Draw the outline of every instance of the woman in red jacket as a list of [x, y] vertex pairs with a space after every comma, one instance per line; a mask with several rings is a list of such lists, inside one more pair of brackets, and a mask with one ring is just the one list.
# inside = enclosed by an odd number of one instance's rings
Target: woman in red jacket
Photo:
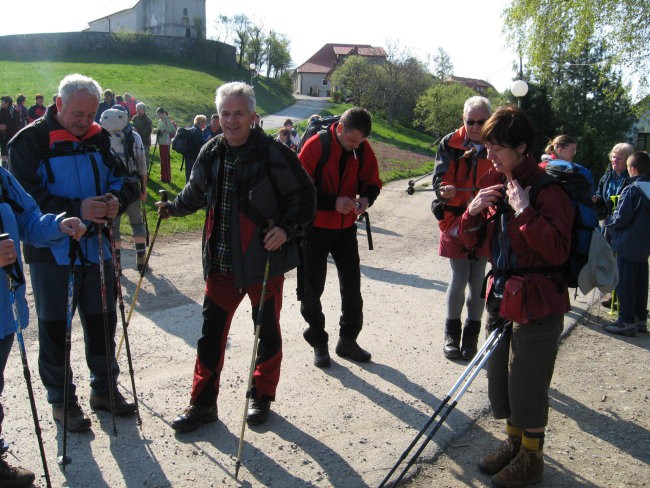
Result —
[[[476, 354], [484, 303], [481, 297], [481, 292], [487, 259], [485, 250], [466, 247], [458, 232], [461, 216], [477, 191], [478, 182], [492, 166], [486, 155], [485, 147], [481, 143], [481, 129], [491, 113], [490, 102], [485, 97], [473, 96], [465, 101], [463, 113], [463, 126], [454, 132], [444, 137], [439, 146], [433, 183], [438, 189], [437, 194], [438, 198], [434, 203], [434, 212], [439, 221], [440, 234], [439, 245], [439, 255], [449, 259], [451, 270], [451, 276], [446, 295], [446, 309], [445, 334], [443, 352], [448, 359], [459, 359], [469, 360]], [[461, 318], [464, 302], [467, 306], [467, 315], [463, 329]]]
[[522, 487], [541, 481], [544, 463], [542, 449], [549, 408], [548, 389], [552, 377], [559, 340], [563, 327], [563, 314], [570, 310], [567, 285], [562, 273], [562, 266], [570, 255], [573, 208], [568, 196], [559, 185], [552, 184], [542, 187], [531, 202], [529, 187], [545, 173], [530, 153], [534, 137], [534, 129], [524, 112], [516, 107], [505, 107], [496, 111], [484, 125], [482, 135], [493, 167], [480, 183], [481, 189], [470, 203], [461, 220], [461, 234], [467, 247], [476, 247], [482, 242], [487, 243], [492, 270], [488, 285], [487, 308], [489, 315], [488, 328], [506, 322], [506, 335], [493, 352], [488, 362], [488, 393], [494, 417], [506, 419], [507, 438], [496, 451], [481, 458], [478, 469], [493, 476], [493, 484], [498, 487]]

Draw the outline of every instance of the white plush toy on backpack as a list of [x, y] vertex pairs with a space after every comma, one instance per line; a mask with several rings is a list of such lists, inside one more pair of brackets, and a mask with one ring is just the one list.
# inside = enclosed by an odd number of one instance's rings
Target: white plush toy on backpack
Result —
[[117, 109], [108, 109], [103, 112], [100, 118], [100, 124], [111, 134], [111, 147], [113, 151], [127, 167], [130, 174], [146, 175], [147, 171], [147, 167], [143, 144], [140, 135], [133, 131], [129, 119], [129, 115], [125, 111]]

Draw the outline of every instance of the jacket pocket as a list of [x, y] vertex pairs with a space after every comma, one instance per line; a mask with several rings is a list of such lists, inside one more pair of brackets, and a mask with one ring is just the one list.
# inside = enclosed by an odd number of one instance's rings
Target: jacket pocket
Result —
[[528, 321], [525, 308], [525, 292], [526, 290], [524, 277], [515, 275], [510, 277], [506, 282], [500, 309], [500, 316], [511, 321], [525, 325]]

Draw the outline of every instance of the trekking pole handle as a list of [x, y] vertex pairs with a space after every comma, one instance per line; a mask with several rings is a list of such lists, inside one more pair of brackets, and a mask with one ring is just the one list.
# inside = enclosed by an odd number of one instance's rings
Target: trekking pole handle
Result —
[[160, 197], [162, 202], [167, 202], [168, 200], [168, 194], [167, 190], [162, 189], [160, 190], [159, 191]]

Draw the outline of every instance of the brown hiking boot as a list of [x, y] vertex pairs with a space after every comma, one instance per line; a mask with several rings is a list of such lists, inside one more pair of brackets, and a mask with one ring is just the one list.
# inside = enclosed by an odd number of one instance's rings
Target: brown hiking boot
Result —
[[15, 467], [8, 464], [5, 459], [6, 455], [2, 455], [0, 459], [0, 487], [11, 487], [18, 488], [31, 486], [35, 479], [35, 474], [31, 471], [21, 467]]
[[[67, 430], [70, 432], [82, 432], [91, 428], [91, 420], [85, 414], [76, 400], [75, 402], [68, 405], [68, 409]], [[63, 426], [64, 422], [65, 410], [63, 405], [52, 405], [52, 411], [54, 420], [58, 422]]]
[[495, 452], [485, 455], [479, 460], [478, 467], [481, 472], [489, 475], [493, 475], [497, 473], [507, 466], [518, 453], [521, 446], [521, 439], [516, 437], [508, 436], [500, 445]]
[[492, 477], [492, 484], [498, 488], [522, 488], [542, 481], [544, 465], [543, 450], [535, 451], [530, 451], [522, 446], [514, 459], [504, 468]]

